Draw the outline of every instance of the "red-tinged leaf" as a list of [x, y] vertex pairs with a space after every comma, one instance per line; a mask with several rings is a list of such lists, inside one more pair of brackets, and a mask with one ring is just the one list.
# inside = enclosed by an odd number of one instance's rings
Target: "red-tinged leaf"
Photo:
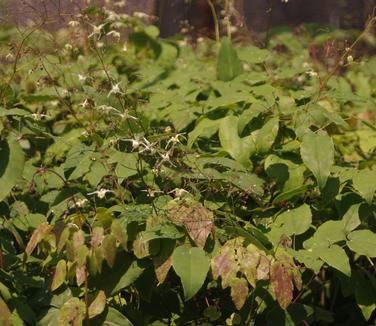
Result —
[[85, 306], [84, 302], [80, 301], [80, 299], [76, 297], [72, 297], [74, 298], [71, 298], [64, 304], [59, 313], [57, 325], [60, 326], [64, 326], [68, 325], [73, 326], [82, 326], [82, 324], [85, 314]]
[[78, 231], [73, 234], [73, 235], [72, 239], [75, 250], [81, 246], [85, 243], [85, 235], [83, 231], [81, 230]]
[[106, 297], [105, 292], [101, 290], [98, 294], [94, 301], [91, 303], [88, 309], [89, 318], [92, 318], [100, 314], [104, 311], [106, 304]]
[[127, 241], [127, 237], [121, 226], [119, 221], [114, 219], [111, 225], [111, 231], [112, 233], [115, 237], [117, 241], [118, 241], [125, 251], [128, 251]]
[[153, 258], [154, 265], [155, 269], [155, 273], [159, 284], [162, 284], [165, 280], [170, 269], [172, 265], [172, 258], [171, 256], [164, 260], [165, 261], [162, 260], [158, 257]]
[[245, 247], [242, 251], [238, 250], [238, 258], [240, 266], [240, 270], [246, 277], [248, 281], [254, 288], [256, 287], [257, 275], [257, 267], [259, 263], [260, 259], [260, 254], [259, 249], [255, 246], [251, 244], [246, 248]]
[[57, 248], [57, 252], [60, 253], [66, 244], [68, 240], [70, 235], [70, 231], [69, 227], [66, 227], [61, 233], [58, 241]]
[[12, 326], [12, 314], [7, 305], [0, 296], [0, 325], [5, 326]]
[[231, 296], [237, 310], [240, 310], [243, 306], [248, 295], [249, 291], [248, 285], [247, 281], [243, 278], [236, 278], [232, 280], [231, 285]]
[[41, 224], [34, 231], [26, 247], [25, 251], [28, 256], [30, 256], [38, 244], [40, 242], [49, 234], [53, 227], [46, 222], [45, 222]]
[[295, 285], [298, 290], [301, 290], [302, 286], [302, 282], [301, 275], [299, 268], [295, 263], [293, 257], [288, 254], [282, 247], [279, 247], [276, 251], [275, 256], [288, 272], [293, 280]]
[[291, 302], [293, 297], [293, 291], [292, 276], [288, 269], [285, 268], [282, 263], [277, 260], [274, 260], [271, 265], [270, 274], [270, 279], [272, 288], [278, 302], [283, 309], [287, 308]]
[[235, 278], [239, 268], [238, 264], [235, 258], [235, 254], [233, 249], [225, 246], [221, 248], [219, 255], [215, 256], [211, 261], [211, 265], [212, 273], [215, 280], [220, 276], [223, 289], [229, 286], [232, 280]]
[[98, 247], [102, 242], [104, 238], [104, 231], [103, 227], [95, 227], [93, 230], [91, 240], [91, 247], [94, 249]]
[[60, 260], [57, 264], [51, 286], [51, 291], [53, 291], [60, 287], [65, 281], [67, 273], [67, 268], [66, 261], [64, 260]]
[[116, 257], [116, 251], [117, 251], [115, 235], [109, 234], [104, 239], [102, 245], [103, 250], [104, 258], [107, 262], [110, 268], [111, 266], [111, 269], [114, 265]]
[[270, 258], [269, 258], [266, 256], [262, 255], [261, 254], [259, 263], [257, 267], [257, 280], [267, 280], [269, 279], [270, 267]]
[[86, 265], [81, 265], [83, 266], [76, 265], [76, 277], [77, 285], [80, 286], [85, 282], [86, 278]]
[[214, 221], [212, 212], [211, 212], [201, 205], [202, 204], [193, 203], [191, 207], [185, 204], [171, 208], [169, 212], [169, 219], [174, 222], [179, 222], [183, 224], [187, 231], [189, 235], [196, 244], [198, 246], [204, 247], [208, 237], [214, 232]]

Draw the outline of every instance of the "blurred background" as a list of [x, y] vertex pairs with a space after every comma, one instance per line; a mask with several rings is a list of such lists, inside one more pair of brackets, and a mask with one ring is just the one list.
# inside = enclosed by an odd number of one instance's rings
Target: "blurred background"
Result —
[[99, 5], [105, 5], [118, 12], [131, 14], [135, 12], [140, 12], [148, 14], [151, 21], [160, 28], [162, 36], [169, 36], [186, 31], [197, 37], [204, 36], [214, 37], [213, 7], [219, 20], [231, 19], [231, 25], [236, 27], [239, 33], [250, 36], [254, 33], [266, 32], [276, 26], [298, 26], [303, 23], [313, 23], [346, 29], [363, 29], [369, 17], [374, 14], [376, 0], [247, 0], [125, 0], [119, 1], [97, 0], [0, 0], [0, 18], [2, 23], [29, 24], [36, 21], [42, 22], [45, 28], [56, 29], [70, 21], [71, 16], [90, 6]]

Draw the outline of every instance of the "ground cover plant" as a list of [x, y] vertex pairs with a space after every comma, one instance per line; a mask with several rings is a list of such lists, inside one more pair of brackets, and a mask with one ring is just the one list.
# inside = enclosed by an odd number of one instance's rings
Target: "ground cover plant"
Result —
[[[23, 30], [3, 27], [0, 32], [0, 320], [1, 325], [215, 325], [363, 325], [374, 322], [376, 303], [376, 284], [374, 260], [376, 253], [375, 193], [376, 187], [376, 75], [375, 36], [370, 33], [331, 31], [305, 26], [298, 30], [278, 30], [270, 35], [265, 49], [247, 45], [235, 46], [228, 36], [216, 41], [199, 39], [194, 43], [182, 38], [160, 40], [158, 28], [143, 24], [141, 14], [129, 16], [98, 8], [88, 8], [55, 35], [36, 27]], [[127, 30], [127, 42], [120, 38]]]

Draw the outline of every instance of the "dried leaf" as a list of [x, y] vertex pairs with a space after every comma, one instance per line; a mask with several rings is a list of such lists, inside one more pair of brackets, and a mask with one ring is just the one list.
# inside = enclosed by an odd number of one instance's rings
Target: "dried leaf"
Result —
[[46, 222], [43, 223], [42, 224], [41, 223], [33, 233], [26, 247], [25, 251], [28, 256], [30, 256], [40, 241], [41, 241], [49, 234], [53, 227]]
[[243, 306], [248, 295], [249, 290], [247, 281], [243, 278], [235, 278], [231, 283], [231, 297], [233, 302], [234, 302], [236, 309], [240, 310]]
[[159, 284], [162, 284], [165, 280], [170, 269], [172, 265], [172, 258], [171, 256], [164, 260], [162, 260], [158, 257], [153, 258], [154, 265], [155, 269], [155, 273]]
[[232, 247], [224, 245], [220, 250], [220, 254], [211, 259], [211, 266], [213, 277], [216, 280], [219, 276], [221, 277], [222, 287], [223, 289], [229, 286], [232, 280], [235, 278], [239, 268], [238, 264], [235, 258], [235, 253]]
[[64, 260], [60, 260], [57, 264], [51, 286], [51, 291], [53, 291], [60, 287], [65, 281], [67, 272], [67, 268], [66, 261]]
[[88, 309], [89, 318], [92, 318], [100, 314], [104, 311], [106, 304], [106, 297], [105, 292], [101, 290], [98, 294], [94, 301], [91, 303]]
[[270, 260], [267, 256], [261, 255], [260, 258], [259, 264], [257, 267], [257, 280], [267, 280], [269, 279], [270, 267]]

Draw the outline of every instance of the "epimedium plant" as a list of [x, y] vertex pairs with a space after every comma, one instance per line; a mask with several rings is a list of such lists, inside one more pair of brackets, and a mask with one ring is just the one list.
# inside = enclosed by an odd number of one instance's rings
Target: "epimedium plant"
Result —
[[[2, 67], [0, 121], [0, 212], [1, 216], [0, 277], [0, 320], [3, 325], [37, 324], [42, 325], [202, 325], [342, 323], [361, 324], [372, 320], [376, 304], [375, 255], [375, 193], [376, 187], [375, 152], [376, 142], [375, 121], [376, 57], [357, 57], [353, 48], [346, 49], [341, 72], [311, 57], [308, 47], [319, 45], [331, 36], [312, 30], [299, 33], [280, 32], [273, 35], [264, 49], [251, 46], [234, 47], [229, 39], [223, 38], [219, 47], [209, 40], [199, 41], [194, 49], [182, 39], [161, 40], [157, 28], [143, 23], [144, 14], [120, 15], [108, 9], [87, 8], [52, 40], [48, 32], [37, 29], [20, 36], [16, 30], [5, 29], [0, 33], [1, 50], [5, 63]], [[124, 29], [132, 29], [125, 44], [119, 44]], [[9, 52], [6, 42], [14, 45]]]

